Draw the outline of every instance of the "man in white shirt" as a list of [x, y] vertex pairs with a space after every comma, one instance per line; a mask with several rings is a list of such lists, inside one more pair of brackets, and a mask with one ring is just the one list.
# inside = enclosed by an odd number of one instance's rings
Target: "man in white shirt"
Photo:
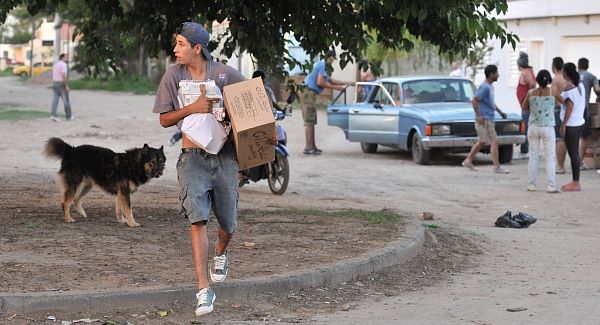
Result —
[[451, 71], [449, 75], [449, 76], [454, 77], [463, 77], [463, 73], [462, 69], [459, 65], [459, 63], [455, 61], [451, 63]]
[[57, 109], [59, 98], [62, 98], [64, 106], [66, 118], [68, 120], [73, 120], [74, 116], [72, 115], [69, 97], [68, 74], [67, 69], [68, 71], [67, 61], [68, 63], [68, 56], [64, 53], [60, 55], [59, 60], [54, 64], [52, 73], [53, 79], [53, 91], [54, 93], [52, 102], [51, 119], [56, 122], [60, 121], [57, 115]]

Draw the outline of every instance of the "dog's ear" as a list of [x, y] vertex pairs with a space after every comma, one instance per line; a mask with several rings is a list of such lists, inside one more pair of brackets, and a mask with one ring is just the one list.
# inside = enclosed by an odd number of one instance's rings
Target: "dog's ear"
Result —
[[162, 145], [159, 149], [159, 150], [164, 152], [163, 147], [164, 149], [164, 145]]
[[148, 151], [150, 149], [148, 145], [146, 144], [144, 144], [143, 149], [144, 151]]

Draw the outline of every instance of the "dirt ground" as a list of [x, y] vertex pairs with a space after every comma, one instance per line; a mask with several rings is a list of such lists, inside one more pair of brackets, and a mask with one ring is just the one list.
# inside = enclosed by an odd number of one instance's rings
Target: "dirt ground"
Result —
[[[268, 322], [350, 324], [459, 324], [597, 324], [600, 314], [598, 291], [600, 261], [596, 249], [600, 246], [598, 208], [600, 178], [595, 171], [582, 171], [582, 193], [547, 194], [543, 191], [527, 192], [527, 160], [514, 161], [508, 165], [509, 175], [493, 175], [489, 155], [477, 155], [477, 173], [459, 167], [464, 155], [437, 156], [429, 166], [415, 165], [408, 154], [381, 147], [376, 154], [362, 154], [359, 144], [347, 142], [339, 129], [327, 126], [326, 115], [320, 112], [316, 143], [325, 152], [319, 157], [302, 155], [305, 136], [299, 111], [281, 122], [289, 137], [291, 178], [288, 190], [283, 196], [272, 195], [264, 181], [245, 185], [240, 192], [240, 225], [232, 246], [232, 279], [250, 276], [249, 270], [281, 272], [323, 260], [359, 253], [393, 239], [395, 233], [375, 225], [366, 226], [358, 221], [289, 214], [289, 209], [310, 210], [358, 209], [371, 210], [391, 209], [410, 219], [425, 211], [434, 213], [436, 226], [426, 249], [412, 262], [351, 283], [290, 293], [284, 297], [266, 294], [250, 301], [216, 301], [216, 310], [207, 317], [193, 318], [193, 299], [149, 310], [113, 310], [89, 315], [75, 310], [72, 315], [55, 315], [61, 320], [89, 318], [146, 324], [235, 323], [250, 324]], [[177, 216], [177, 183], [175, 167], [180, 148], [167, 145], [174, 129], [163, 129], [151, 111], [154, 97], [91, 91], [71, 92], [75, 121], [54, 123], [48, 119], [0, 122], [0, 260], [2, 267], [1, 277], [12, 276], [13, 284], [2, 278], [0, 291], [71, 290], [76, 287], [172, 285], [183, 279], [193, 283], [186, 222]], [[163, 176], [148, 183], [132, 196], [134, 215], [142, 227], [136, 230], [116, 223], [113, 198], [94, 189], [83, 203], [90, 217], [68, 225], [61, 220], [59, 194], [53, 181], [60, 165], [41, 156], [42, 144], [53, 135], [74, 145], [93, 144], [121, 151], [147, 143], [155, 148], [164, 145], [168, 163]], [[0, 79], [0, 108], [49, 111], [51, 92], [47, 85], [24, 84], [11, 77]], [[499, 229], [492, 223], [507, 210], [527, 212], [538, 218], [538, 222], [527, 229]], [[43, 323], [47, 315], [1, 315], [0, 324]], [[570, 181], [571, 173], [556, 176], [559, 186]], [[543, 162], [538, 175], [539, 188], [545, 188]], [[284, 248], [303, 262], [282, 257]], [[242, 247], [245, 241], [257, 243], [253, 251]], [[528, 308], [526, 312], [506, 311], [514, 307]], [[285, 231], [290, 236], [279, 236], [271, 230]], [[23, 271], [35, 263], [38, 271]], [[152, 270], [155, 266], [166, 266], [160, 273]], [[20, 240], [29, 240], [32, 246], [22, 246]], [[169, 316], [159, 317], [157, 311], [167, 311]], [[391, 229], [400, 237], [401, 229]]]
[[[159, 186], [147, 185], [134, 196], [136, 221], [143, 227], [133, 229], [115, 221], [113, 197], [95, 190], [84, 203], [89, 218], [78, 217], [74, 224], [64, 223], [55, 184], [49, 179], [28, 179], [25, 184], [22, 178], [4, 178], [2, 197], [4, 203], [0, 216], [2, 250], [0, 264], [0, 292], [8, 293], [81, 290], [138, 287], [175, 286], [188, 285], [195, 282], [189, 239], [189, 227], [185, 219], [178, 215], [177, 198], [164, 198], [159, 194], [166, 191]], [[280, 273], [308, 268], [312, 265], [354, 257], [369, 250], [381, 247], [402, 233], [402, 222], [393, 224], [372, 224], [361, 218], [326, 216], [306, 210], [242, 209], [239, 213], [237, 232], [229, 250], [231, 261], [231, 280]], [[216, 234], [217, 222], [211, 222], [209, 230], [211, 234]], [[340, 237], [338, 231], [346, 235]]]
[[[118, 152], [142, 144], [133, 143], [137, 134], [152, 133], [156, 126], [151, 113], [139, 114], [139, 108], [130, 116], [115, 116], [98, 105], [88, 105], [84, 109], [75, 109], [76, 121], [53, 123], [43, 119], [11, 122], [2, 122], [5, 134], [19, 137], [19, 146], [12, 146], [6, 136], [3, 140], [1, 170], [0, 242], [3, 248], [0, 254], [0, 292], [16, 293], [138, 287], [156, 287], [190, 285], [196, 282], [189, 245], [189, 226], [178, 214], [177, 186], [173, 168], [177, 157], [177, 147], [166, 147], [168, 162], [164, 176], [141, 187], [132, 197], [135, 219], [143, 227], [131, 228], [116, 222], [113, 197], [95, 189], [82, 201], [89, 218], [83, 218], [73, 211], [76, 222], [70, 225], [63, 221], [58, 187], [55, 181], [59, 163], [46, 160], [41, 154], [41, 145], [50, 136], [58, 136], [73, 144], [89, 143], [109, 147]], [[229, 279], [234, 280], [309, 268], [313, 265], [349, 258], [383, 246], [402, 235], [403, 221], [392, 224], [374, 224], [360, 218], [339, 217], [320, 214], [313, 211], [349, 208], [376, 210], [386, 208], [370, 204], [367, 196], [355, 206], [340, 198], [325, 195], [311, 201], [294, 190], [294, 182], [285, 196], [277, 197], [269, 193], [266, 184], [249, 184], [241, 189], [239, 218], [235, 236], [230, 247], [231, 266]], [[416, 288], [425, 271], [447, 277], [448, 273], [465, 267], [463, 262], [472, 252], [455, 253], [460, 235], [443, 233], [433, 250], [429, 250], [400, 271], [384, 272], [367, 279], [334, 287], [292, 292], [286, 297], [262, 296], [257, 304], [239, 302], [216, 302], [221, 306], [231, 305], [201, 320], [209, 323], [230, 320], [272, 320], [283, 317], [289, 321], [299, 321], [320, 308], [331, 309], [348, 308], [365, 294], [380, 295], [375, 291]], [[114, 310], [91, 316], [125, 322], [171, 323], [192, 322], [199, 319], [189, 318], [192, 305], [180, 302], [160, 307], [169, 311], [169, 318], [159, 318], [155, 310], [141, 311]], [[47, 91], [44, 85], [21, 83], [13, 79], [13, 83], [0, 91], [30, 93], [33, 88], [40, 92]], [[122, 94], [87, 92], [83, 98], [101, 98], [110, 106], [130, 98]], [[45, 105], [43, 101], [28, 104], [15, 96], [1, 104], [5, 108], [29, 109]], [[47, 315], [6, 315], [12, 323], [44, 321]], [[161, 137], [156, 142], [151, 135], [145, 142], [157, 147], [167, 142], [171, 132], [159, 129]], [[335, 290], [335, 299], [319, 307], [318, 301], [331, 300], [330, 290]], [[75, 310], [72, 315], [62, 315], [64, 320], [81, 318]], [[34, 136], [23, 136], [22, 128], [34, 130]], [[210, 233], [215, 234], [217, 222], [211, 222]], [[307, 175], [317, 181], [314, 190], [319, 190], [318, 177]], [[313, 297], [308, 304], [304, 297]], [[136, 129], [131, 128], [132, 121], [136, 123]], [[142, 96], [129, 96], [136, 100]]]

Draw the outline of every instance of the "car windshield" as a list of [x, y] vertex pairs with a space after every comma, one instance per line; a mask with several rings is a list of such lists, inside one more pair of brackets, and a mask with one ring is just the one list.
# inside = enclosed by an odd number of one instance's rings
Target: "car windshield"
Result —
[[474, 96], [475, 90], [474, 85], [469, 80], [457, 79], [441, 79], [437, 80], [423, 80], [409, 81], [402, 83], [403, 103], [405, 104], [424, 103], [447, 102], [471, 102]]

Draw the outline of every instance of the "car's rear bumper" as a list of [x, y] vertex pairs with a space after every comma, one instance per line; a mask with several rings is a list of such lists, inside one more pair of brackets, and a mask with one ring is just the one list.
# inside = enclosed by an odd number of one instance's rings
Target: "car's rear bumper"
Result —
[[[438, 148], [461, 147], [470, 147], [478, 141], [478, 137], [445, 137], [437, 136], [435, 137], [426, 137], [421, 140], [422, 144], [425, 149]], [[524, 143], [526, 138], [525, 135], [504, 135], [500, 136], [497, 136], [498, 145], [519, 144]]]

